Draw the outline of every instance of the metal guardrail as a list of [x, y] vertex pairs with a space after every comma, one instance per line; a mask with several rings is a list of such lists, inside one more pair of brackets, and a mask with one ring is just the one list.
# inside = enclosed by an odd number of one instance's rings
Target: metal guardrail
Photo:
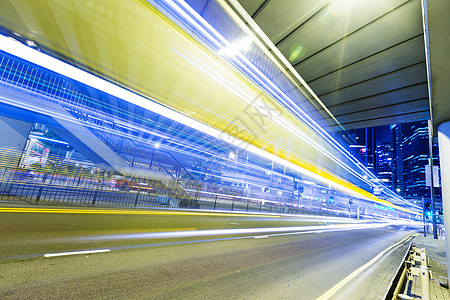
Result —
[[152, 207], [170, 207], [175, 208], [249, 212], [317, 215], [330, 216], [336, 216], [336, 214], [313, 207], [296, 207], [291, 204], [263, 200], [251, 199], [243, 197], [200, 192], [198, 198], [195, 202], [189, 197], [178, 194], [161, 182], [154, 180], [142, 181], [138, 184], [126, 187], [119, 185], [114, 173], [107, 171], [99, 170], [94, 174], [81, 172], [75, 169], [71, 172], [60, 161], [58, 166], [51, 168], [18, 168], [0, 167], [0, 201], [13, 202], [22, 201], [34, 204], [46, 204], [84, 206], [103, 206]]
[[[426, 251], [424, 248], [418, 248], [414, 246], [411, 249], [409, 259], [405, 262], [407, 270], [406, 272], [408, 281], [413, 281], [413, 276], [420, 276], [421, 284], [421, 290], [422, 296], [421, 294], [423, 300], [430, 300], [430, 286], [429, 282], [431, 277], [431, 271], [428, 267], [428, 259]], [[403, 295], [399, 294], [400, 298]]]
[[163, 206], [193, 208], [199, 208], [190, 198], [176, 193], [161, 182], [156, 180], [146, 179], [139, 179], [134, 181], [117, 179], [115, 173], [101, 171], [96, 174], [79, 174], [79, 172], [68, 172], [66, 168], [54, 168], [50, 169], [34, 168], [0, 168], [0, 201], [24, 201], [35, 204], [46, 203], [53, 204], [91, 205], [124, 206], [157, 207]]
[[385, 300], [408, 299], [414, 299], [409, 293], [409, 289], [415, 277], [420, 277], [421, 285], [421, 299], [428, 300], [430, 299], [430, 280], [432, 276], [431, 270], [428, 267], [428, 259], [426, 251], [424, 248], [418, 248], [414, 246], [412, 240], [410, 246], [408, 249], [402, 262], [397, 271], [396, 275], [392, 281], [389, 289], [384, 298]]
[[410, 244], [396, 272], [396, 274], [392, 280], [391, 279], [390, 285], [388, 290], [383, 298], [383, 299], [388, 300], [396, 300], [398, 295], [400, 291], [404, 289], [405, 284], [406, 272], [406, 265], [405, 263], [409, 257], [412, 246], [413, 240], [411, 240]]

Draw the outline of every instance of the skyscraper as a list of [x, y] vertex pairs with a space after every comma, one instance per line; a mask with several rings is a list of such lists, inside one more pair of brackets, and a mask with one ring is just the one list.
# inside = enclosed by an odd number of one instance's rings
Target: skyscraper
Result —
[[376, 127], [366, 128], [356, 129], [348, 131], [349, 135], [354, 139], [355, 143], [352, 145], [350, 145], [350, 151], [355, 157], [362, 158], [361, 164], [362, 163], [370, 170], [375, 173], [377, 161], [376, 160]]
[[[426, 186], [425, 175], [425, 165], [429, 165], [428, 126], [427, 121], [420, 121], [408, 123], [390, 125], [390, 133], [386, 133], [386, 128], [377, 127], [352, 130], [348, 132], [353, 139], [353, 143], [350, 147], [351, 154], [362, 156], [361, 162], [366, 165], [368, 169], [372, 170], [388, 187], [392, 189], [401, 196], [409, 198], [413, 198], [419, 201], [424, 198], [426, 202], [430, 201], [430, 188]], [[439, 166], [438, 147], [436, 141], [433, 146], [433, 164]], [[441, 199], [441, 188], [435, 187], [435, 196], [438, 201]], [[384, 135], [383, 139], [380, 135]]]
[[[403, 163], [403, 177], [405, 193], [405, 197], [421, 199], [423, 196], [425, 200], [430, 200], [430, 188], [426, 186], [425, 175], [425, 165], [429, 165], [429, 153], [428, 130], [428, 126], [427, 121], [421, 121], [417, 122], [405, 123], [401, 125], [401, 158], [399, 157], [396, 159], [402, 159]], [[439, 165], [438, 148], [436, 142], [433, 146], [433, 161], [434, 165]], [[435, 194], [436, 198], [441, 198], [441, 188], [435, 188]]]
[[391, 126], [392, 140], [392, 182], [393, 190], [401, 196], [405, 197], [405, 188], [403, 172], [403, 162], [402, 139], [403, 141], [402, 134], [402, 124], [395, 124]]
[[375, 172], [378, 177], [388, 187], [392, 189], [394, 185], [392, 184], [393, 180], [393, 168], [392, 147], [390, 142], [385, 142], [376, 145], [376, 168]]

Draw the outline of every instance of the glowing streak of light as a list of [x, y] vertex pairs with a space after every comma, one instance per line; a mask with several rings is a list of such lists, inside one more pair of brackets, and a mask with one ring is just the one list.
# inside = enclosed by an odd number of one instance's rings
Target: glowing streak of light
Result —
[[[277, 93], [283, 96], [285, 100], [289, 102], [281, 101], [293, 112], [297, 111], [291, 106], [293, 106], [303, 114], [301, 115], [295, 114], [298, 116], [316, 132], [337, 149], [347, 158], [358, 166], [360, 170], [367, 174], [372, 178], [377, 178], [372, 174], [359, 162], [352, 156], [326, 132], [297, 106], [292, 100], [288, 97], [271, 81], [257, 68], [242, 55], [239, 52], [235, 54], [255, 71], [261, 78], [265, 79], [261, 84], [269, 91], [273, 91], [274, 88]], [[227, 45], [224, 47], [230, 47], [231, 44], [205, 20], [194, 10], [183, 1], [182, 2], [178, 1], [179, 5], [178, 7], [173, 1], [168, 0], [164, 1], [173, 8], [191, 24], [198, 30], [208, 37], [209, 41], [221, 48], [221, 43]], [[294, 70], [294, 74], [299, 79], [311, 95], [313, 95], [319, 103], [323, 105], [321, 101], [297, 73]], [[363, 181], [367, 182], [370, 186], [376, 186], [375, 184], [369, 181], [349, 167], [347, 165], [345, 168]], [[388, 189], [387, 190], [391, 197], [401, 202], [411, 205], [411, 204]], [[240, 65], [245, 71], [252, 73], [249, 69], [238, 60], [234, 60], [234, 62]], [[198, 24], [202, 24], [205, 27], [220, 40], [220, 42], [214, 39], [211, 39], [211, 34]], [[195, 16], [196, 20], [193, 20], [191, 16]], [[267, 86], [265, 82], [269, 83], [271, 87]], [[182, 6], [185, 10], [184, 12], [181, 8]], [[187, 11], [191, 15], [188, 15], [185, 11]], [[287, 66], [291, 66], [288, 62]], [[254, 34], [248, 33], [252, 36]], [[324, 109], [329, 112], [327, 108]]]
[[372, 229], [385, 227], [391, 225], [388, 223], [377, 223], [373, 224], [348, 224], [328, 225], [306, 226], [284, 227], [254, 228], [222, 229], [205, 230], [183, 231], [159, 232], [141, 233], [102, 235], [97, 236], [77, 237], [72, 239], [81, 240], [109, 240], [132, 239], [154, 239], [169, 238], [192, 237], [223, 235], [259, 234], [290, 232], [297, 232], [318, 231], [316, 230], [325, 231], [360, 230], [361, 229]]
[[360, 194], [299, 166], [289, 162], [277, 156], [235, 138], [221, 131], [186, 116], [182, 114], [125, 89], [75, 67], [26, 46], [17, 41], [11, 39], [4, 36], [0, 36], [0, 49], [8, 53], [62, 75], [116, 97], [159, 114], [170, 119], [200, 131], [216, 138], [227, 141], [235, 146], [245, 149], [253, 153], [265, 158], [287, 166], [315, 179], [326, 183], [356, 195]]
[[[317, 133], [320, 135], [351, 161], [364, 173], [372, 178], [377, 178], [370, 171], [350, 154], [342, 145], [338, 143], [312, 119], [299, 108], [297, 109], [304, 115], [299, 117]], [[299, 79], [302, 84], [308, 91], [324, 108], [339, 125], [339, 123], [310, 88], [292, 67], [279, 52], [278, 49], [272, 47], [271, 49], [288, 67], [297, 79]], [[407, 201], [393, 192], [383, 184], [381, 184], [392, 198], [406, 204], [420, 209], [420, 206], [417, 206]], [[265, 79], [277, 89], [278, 88], [273, 82], [266, 78], [264, 74], [243, 56], [239, 54], [241, 58], [257, 72], [261, 74]], [[360, 177], [362, 176], [353, 170], [349, 171], [354, 174], [358, 178], [372, 186], [379, 186], [367, 180], [367, 176]], [[281, 91], [278, 90], [280, 94], [284, 96], [293, 106], [298, 107], [294, 102]], [[264, 39], [264, 33], [258, 31], [259, 35], [271, 46], [270, 40]], [[238, 8], [239, 4], [232, 0], [233, 7]], [[222, 39], [226, 40], [216, 31], [213, 32]], [[340, 0], [340, 3], [344, 1], [348, 4], [351, 0]], [[266, 48], [256, 44], [265, 52]], [[197, 17], [202, 19], [203, 18], [194, 11]], [[253, 32], [247, 32], [247, 34], [253, 36]], [[258, 42], [258, 38], [254, 36], [254, 41]], [[221, 7], [224, 7], [223, 2]]]
[[[4, 36], [0, 36], [0, 50], [4, 51], [25, 60], [72, 79], [86, 85], [109, 94], [156, 113], [187, 126], [224, 141], [243, 149], [297, 171], [316, 180], [327, 184], [352, 195], [365, 198], [371, 201], [379, 202], [385, 204], [392, 204], [384, 200], [378, 199], [372, 196], [367, 192], [364, 193], [342, 185], [334, 181], [324, 177], [275, 155], [267, 152], [257, 147], [237, 139], [219, 130], [209, 126], [141, 96], [96, 76], [35, 50], [24, 45], [19, 42]], [[404, 210], [406, 209], [395, 206], [397, 209]]]
[[[368, 197], [360, 192], [341, 185], [333, 181], [285, 160], [256, 147], [243, 142], [218, 130], [156, 103], [86, 72], [23, 45], [18, 42], [2, 36], [0, 38], [1, 44], [0, 48], [4, 51], [72, 79], [129, 102], [136, 105], [157, 113], [170, 119], [175, 120], [185, 125], [220, 139], [227, 141], [236, 146], [245, 149], [258, 155], [277, 162], [298, 171], [319, 181], [323, 182], [354, 195]], [[375, 200], [369, 196], [368, 199]], [[378, 200], [384, 203], [387, 201]]]
[[[331, 160], [352, 174], [356, 177], [361, 179], [361, 175], [357, 173], [354, 169], [350, 167], [337, 157], [333, 155], [314, 140], [304, 132], [300, 130], [294, 125], [290, 122], [276, 115], [272, 116], [266, 115], [264, 111], [258, 113], [260, 113], [276, 122], [305, 141], [310, 145], [323, 154]], [[255, 100], [249, 95], [235, 86], [218, 73], [209, 68], [208, 70], [200, 61], [195, 61], [195, 58], [189, 57], [184, 53], [182, 53], [176, 50], [172, 49], [172, 51], [190, 63], [198, 69], [232, 92], [240, 99], [244, 101], [249, 104], [254, 103]], [[366, 178], [362, 177], [367, 183], [371, 184], [371, 182]], [[283, 149], [289, 152], [289, 149]]]
[[73, 255], [81, 255], [99, 253], [105, 253], [110, 252], [110, 249], [99, 249], [97, 250], [76, 251], [66, 252], [48, 253], [43, 256], [47, 258], [52, 257], [68, 256]]

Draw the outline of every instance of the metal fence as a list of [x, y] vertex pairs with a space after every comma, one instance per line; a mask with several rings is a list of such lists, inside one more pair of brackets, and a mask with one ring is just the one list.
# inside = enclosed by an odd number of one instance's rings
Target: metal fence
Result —
[[[54, 169], [50, 172], [42, 171], [33, 171], [33, 169], [17, 168], [0, 168], [0, 201], [23, 201], [35, 204], [62, 204], [96, 206], [117, 206], [162, 207], [177, 207], [196, 208], [193, 199], [180, 198], [175, 195], [160, 182], [148, 179], [144, 186], [144, 180], [140, 179], [139, 183], [132, 185], [118, 185], [114, 175], [106, 172], [97, 173], [91, 176], [79, 175], [63, 174]], [[128, 178], [130, 183], [133, 183], [132, 179]]]
[[339, 215], [349, 217], [343, 212], [339, 213], [312, 207], [301, 207], [286, 203], [282, 203], [209, 193], [200, 193], [197, 201], [190, 198], [180, 198], [155, 180], [149, 182], [144, 186], [136, 185], [125, 189], [115, 184], [114, 174], [106, 172], [100, 172], [90, 175], [77, 175], [64, 173], [54, 169], [50, 172], [21, 168], [0, 168], [0, 201], [7, 202], [16, 202], [20, 201], [34, 204], [88, 206], [136, 207], [145, 208], [157, 207], [188, 209], [197, 209], [250, 212], [296, 214], [327, 215]]

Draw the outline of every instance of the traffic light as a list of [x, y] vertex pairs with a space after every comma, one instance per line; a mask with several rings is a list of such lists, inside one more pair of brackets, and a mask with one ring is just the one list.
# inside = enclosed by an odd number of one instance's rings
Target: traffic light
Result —
[[294, 189], [298, 191], [299, 193], [303, 193], [304, 189], [304, 187], [300, 185], [300, 182], [294, 181]]
[[431, 213], [430, 202], [425, 202], [424, 205], [424, 213], [426, 218], [431, 217]]

